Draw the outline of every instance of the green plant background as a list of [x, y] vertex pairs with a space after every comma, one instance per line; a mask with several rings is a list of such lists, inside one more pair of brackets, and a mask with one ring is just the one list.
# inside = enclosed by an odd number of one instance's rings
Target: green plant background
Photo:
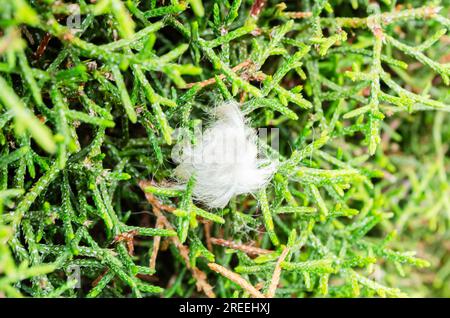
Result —
[[[257, 293], [278, 297], [355, 297], [450, 296], [450, 263], [449, 114], [450, 38], [446, 34], [450, 25], [448, 1], [271, 1], [256, 0], [192, 1], [82, 0], [78, 1], [30, 0], [0, 0], [0, 296], [63, 297], [250, 297]], [[192, 132], [216, 104], [232, 98], [240, 102], [253, 127], [279, 128], [279, 149], [280, 167], [270, 185], [259, 193], [235, 198], [225, 209], [208, 210], [190, 197], [195, 178], [191, 179], [185, 191], [173, 191], [166, 185], [174, 175], [170, 152], [176, 141], [172, 131], [183, 126]]]

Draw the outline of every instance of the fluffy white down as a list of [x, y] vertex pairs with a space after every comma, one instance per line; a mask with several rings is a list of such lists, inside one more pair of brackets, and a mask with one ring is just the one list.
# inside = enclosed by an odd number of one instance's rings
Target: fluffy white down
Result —
[[203, 132], [194, 145], [189, 142], [182, 144], [177, 160], [179, 164], [175, 170], [175, 175], [183, 186], [193, 173], [196, 180], [193, 190], [193, 197], [211, 208], [224, 208], [233, 196], [241, 194], [255, 193], [269, 182], [276, 169], [276, 164], [258, 154], [257, 137], [256, 132], [250, 128], [244, 116], [240, 110], [237, 101], [227, 101], [214, 109], [214, 119], [210, 126]]

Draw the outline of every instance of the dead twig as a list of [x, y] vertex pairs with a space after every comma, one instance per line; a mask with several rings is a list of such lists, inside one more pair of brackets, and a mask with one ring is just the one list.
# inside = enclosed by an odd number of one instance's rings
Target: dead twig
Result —
[[[159, 236], [155, 236], [154, 239], [153, 243], [153, 247], [151, 256], [149, 264], [149, 266], [151, 269], [155, 269], [156, 265], [156, 261], [160, 245], [161, 239], [161, 237]], [[163, 221], [158, 217], [156, 221], [156, 228], [159, 229], [163, 228]]]
[[91, 283], [92, 287], [96, 287], [100, 281], [109, 271], [109, 269], [105, 269], [107, 270], [103, 270], [105, 271], [97, 277], [92, 283], [92, 285]]
[[35, 53], [34, 54], [35, 59], [38, 60], [40, 59], [45, 52], [50, 41], [52, 37], [50, 33], [46, 33], [40, 42], [40, 43]]
[[[184, 88], [188, 89], [196, 85], [200, 85], [198, 86], [203, 87], [216, 83], [216, 79], [215, 78], [211, 78], [200, 82], [198, 82], [190, 83], [186, 84]], [[232, 68], [232, 72], [236, 72], [247, 67], [252, 64], [252, 61], [250, 60], [245, 60], [245, 61], [239, 64]], [[226, 75], [222, 74], [217, 77], [222, 80], [226, 77], [224, 76]]]
[[[166, 205], [159, 201], [153, 194], [147, 193], [145, 191], [145, 187], [147, 187], [151, 185], [153, 185], [153, 183], [149, 181], [141, 181], [140, 180], [139, 185], [144, 192], [147, 200], [152, 206], [157, 208], [157, 209], [169, 212], [172, 212], [176, 210], [176, 208], [168, 205]], [[141, 185], [141, 184], [145, 184], [146, 185]]]
[[258, 255], [265, 254], [269, 254], [273, 252], [273, 251], [256, 247], [242, 244], [231, 241], [218, 238], [211, 238], [211, 243], [215, 245], [219, 245], [225, 247], [237, 250], [239, 250], [247, 254], [256, 256]]
[[286, 18], [299, 19], [308, 18], [312, 16], [312, 12], [283, 12], [283, 16], [288, 17]]
[[252, 18], [257, 19], [258, 19], [259, 16], [262, 10], [266, 3], [266, 0], [255, 0], [250, 10], [250, 14]]
[[139, 233], [135, 230], [133, 230], [131, 231], [122, 233], [118, 235], [114, 238], [114, 243], [119, 242], [125, 241], [127, 246], [127, 249], [130, 255], [132, 256], [134, 253], [134, 236], [135, 236]]
[[9, 34], [2, 38], [2, 40], [0, 43], [0, 54], [3, 54], [11, 45], [16, 38], [20, 38], [20, 33], [17, 29], [13, 29]]

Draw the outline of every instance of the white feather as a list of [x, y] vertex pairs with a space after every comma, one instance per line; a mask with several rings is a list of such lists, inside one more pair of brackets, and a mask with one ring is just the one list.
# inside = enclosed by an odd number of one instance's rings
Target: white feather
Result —
[[175, 175], [183, 186], [193, 173], [196, 181], [193, 190], [193, 197], [211, 208], [222, 208], [227, 205], [231, 198], [237, 195], [257, 192], [261, 188], [266, 186], [272, 177], [276, 169], [276, 163], [272, 162], [266, 158], [262, 158], [258, 151], [256, 132], [248, 126], [247, 121], [239, 108], [239, 104], [234, 101], [230, 101], [222, 104], [214, 110], [214, 120], [193, 146], [190, 142], [181, 145], [180, 154], [176, 159], [179, 164], [175, 170]]

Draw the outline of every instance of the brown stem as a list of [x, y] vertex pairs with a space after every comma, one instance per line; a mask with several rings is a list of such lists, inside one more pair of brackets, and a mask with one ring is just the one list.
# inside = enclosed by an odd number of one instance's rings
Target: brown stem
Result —
[[41, 58], [45, 51], [48, 45], [48, 44], [52, 37], [50, 33], [46, 33], [42, 39], [34, 55], [35, 55], [35, 59], [38, 60]]
[[[211, 78], [200, 82], [198, 82], [190, 83], [186, 84], [184, 88], [190, 88], [196, 85], [200, 85], [198, 86], [203, 87], [216, 83], [216, 79], [215, 78]], [[252, 61], [250, 60], [245, 60], [245, 61], [239, 64], [232, 68], [232, 71], [236, 72], [247, 67], [252, 64]], [[218, 76], [221, 80], [225, 78], [225, 76], [226, 75], [222, 74]]]
[[[156, 265], [156, 261], [160, 245], [161, 239], [161, 237], [159, 236], [155, 236], [153, 243], [153, 247], [151, 256], [149, 264], [149, 266], [151, 269], [155, 269]], [[159, 229], [163, 228], [163, 220], [162, 222], [161, 218], [157, 218], [156, 223], [156, 228]]]
[[289, 248], [285, 248], [278, 259], [273, 273], [272, 278], [267, 294], [266, 293], [267, 298], [273, 298], [275, 294], [280, 278], [281, 274], [281, 263], [284, 261], [287, 256], [289, 252]]
[[252, 18], [257, 19], [266, 3], [266, 0], [255, 0], [250, 10], [250, 14]]
[[[196, 280], [197, 291], [203, 291], [207, 297], [212, 298], [217, 297], [213, 291], [213, 287], [207, 282], [207, 275], [202, 271], [196, 267], [191, 267], [190, 263], [189, 254], [189, 248], [181, 243], [177, 236], [173, 236], [169, 238], [174, 245], [178, 250], [181, 256], [184, 261], [187, 268], [191, 271], [192, 275]], [[163, 206], [153, 194], [149, 193], [145, 193], [145, 188], [151, 185], [151, 181], [141, 180], [139, 183], [141, 190], [144, 191], [147, 200], [153, 207], [153, 211], [159, 220], [160, 219], [165, 228], [171, 230], [175, 230], [171, 224], [168, 220], [162, 213], [159, 207]]]

